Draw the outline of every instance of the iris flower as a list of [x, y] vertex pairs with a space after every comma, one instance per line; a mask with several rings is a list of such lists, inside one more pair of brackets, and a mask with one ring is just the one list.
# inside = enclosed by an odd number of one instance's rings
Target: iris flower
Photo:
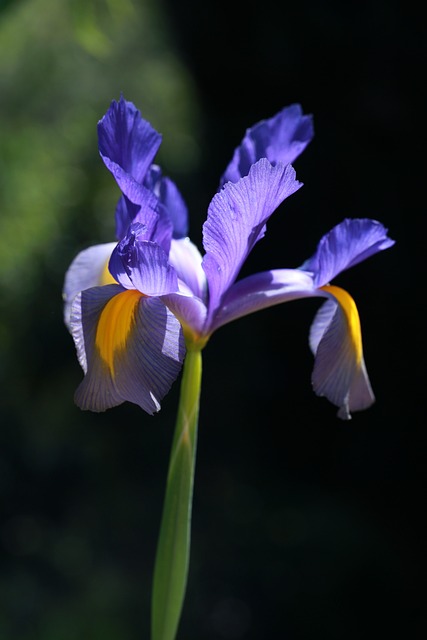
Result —
[[312, 379], [314, 391], [337, 405], [339, 418], [349, 419], [352, 411], [368, 408], [374, 400], [364, 362], [359, 315], [354, 301], [347, 292], [331, 283], [338, 274], [393, 244], [382, 224], [372, 219], [346, 219], [322, 238], [313, 256], [296, 269], [275, 269], [239, 279], [241, 268], [256, 243], [265, 235], [267, 222], [275, 210], [301, 187], [292, 164], [313, 137], [312, 117], [303, 114], [299, 105], [293, 105], [248, 129], [219, 183], [219, 189], [211, 201], [203, 231], [204, 256], [189, 239], [187, 207], [175, 184], [153, 163], [162, 138], [133, 105], [122, 98], [112, 104], [98, 125], [99, 152], [122, 192], [116, 208], [116, 241], [88, 248], [77, 256], [67, 272], [64, 287], [65, 321], [73, 337], [85, 375], [74, 396], [80, 408], [102, 411], [128, 400], [150, 413], [160, 410], [160, 402], [180, 372], [184, 363], [178, 412], [172, 446], [153, 578], [151, 640], [175, 640], [186, 589], [189, 560], [191, 517], [202, 365], [201, 351], [218, 328], [242, 316], [292, 299], [319, 297], [325, 299], [311, 326], [309, 342], [315, 358]]
[[188, 218], [186, 206], [175, 184], [153, 162], [162, 138], [133, 105], [122, 97], [118, 103], [114, 101], [98, 125], [100, 155], [119, 186], [121, 194], [116, 210], [116, 242], [91, 247], [78, 255], [67, 272], [64, 289], [65, 319], [75, 342], [79, 360], [85, 375], [75, 395], [76, 403], [83, 409], [102, 411], [126, 401], [136, 403], [149, 413], [159, 410], [161, 401], [178, 375], [187, 351], [201, 350], [218, 328], [249, 313], [295, 299], [318, 297], [325, 299], [311, 326], [309, 342], [314, 357], [313, 390], [337, 406], [339, 418], [350, 419], [351, 412], [368, 408], [375, 400], [364, 362], [359, 314], [351, 294], [331, 283], [338, 274], [393, 244], [382, 224], [371, 219], [345, 219], [322, 238], [314, 254], [298, 268], [276, 269], [237, 279], [242, 266], [255, 244], [265, 236], [267, 220], [279, 206], [302, 186], [291, 164], [305, 148], [313, 136], [312, 116], [304, 115], [299, 105], [293, 105], [248, 129], [220, 181], [219, 189], [211, 201], [203, 228], [203, 257], [188, 237]]

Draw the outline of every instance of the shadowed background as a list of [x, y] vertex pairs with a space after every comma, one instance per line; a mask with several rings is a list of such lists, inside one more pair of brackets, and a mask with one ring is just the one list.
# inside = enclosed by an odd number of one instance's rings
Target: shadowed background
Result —
[[310, 390], [311, 359], [307, 333], [320, 301], [308, 300], [273, 308], [222, 328], [205, 349], [189, 584], [179, 637], [187, 640], [328, 639], [375, 637], [425, 638], [427, 630], [425, 604], [425, 447], [423, 403], [425, 368], [423, 265], [424, 205], [420, 187], [425, 181], [424, 149], [426, 33], [406, 2], [343, 3], [306, 1], [301, 3], [125, 0], [19, 0], [0, 3], [0, 358], [1, 389], [0, 470], [0, 640], [134, 640], [148, 637], [151, 576], [180, 381], [176, 382], [158, 415], [151, 417], [129, 403], [101, 415], [80, 412], [73, 404], [73, 393], [82, 376], [71, 339], [62, 323], [61, 291], [64, 273], [77, 252], [90, 245], [113, 240], [117, 186], [98, 155], [96, 123], [122, 92], [164, 136], [158, 162], [177, 183], [190, 208], [190, 236], [201, 248], [201, 227], [220, 176], [247, 127], [296, 101], [314, 117], [315, 138], [294, 166], [305, 186], [281, 206], [269, 223], [266, 237], [256, 247], [241, 273], [299, 265], [312, 254], [320, 237], [345, 217], [374, 217], [388, 226], [396, 246], [341, 275], [336, 282], [350, 291], [359, 306], [364, 336], [365, 357], [377, 403], [345, 424], [336, 418], [334, 408]]

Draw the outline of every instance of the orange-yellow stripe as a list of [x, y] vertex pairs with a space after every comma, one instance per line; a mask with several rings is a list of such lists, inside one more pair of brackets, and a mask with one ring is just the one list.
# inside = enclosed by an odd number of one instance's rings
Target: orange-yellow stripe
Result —
[[346, 291], [339, 287], [332, 285], [322, 286], [321, 289], [333, 295], [340, 305], [345, 315], [347, 321], [352, 343], [356, 356], [357, 363], [360, 364], [363, 352], [362, 349], [362, 345], [361, 328], [359, 314], [355, 303], [353, 299]]
[[98, 323], [96, 333], [95, 343], [103, 360], [109, 368], [112, 376], [114, 376], [114, 359], [117, 352], [124, 349], [129, 335], [133, 327], [137, 306], [143, 294], [138, 291], [132, 290], [128, 290], [118, 294], [110, 299], [102, 311]]

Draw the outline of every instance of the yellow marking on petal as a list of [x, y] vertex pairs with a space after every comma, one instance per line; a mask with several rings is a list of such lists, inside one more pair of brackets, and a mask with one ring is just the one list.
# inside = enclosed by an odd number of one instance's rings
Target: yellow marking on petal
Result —
[[101, 286], [111, 284], [118, 284], [117, 282], [111, 274], [108, 267], [109, 265], [109, 257], [105, 264], [99, 279], [99, 285]]
[[345, 315], [348, 325], [349, 331], [356, 356], [357, 363], [360, 364], [362, 357], [362, 345], [361, 328], [359, 314], [355, 303], [353, 299], [346, 291], [339, 287], [332, 285], [328, 285], [319, 288], [333, 295], [340, 305]]
[[109, 368], [112, 376], [114, 376], [114, 359], [117, 352], [125, 349], [128, 337], [133, 327], [134, 323], [137, 306], [143, 294], [135, 290], [128, 290], [114, 296], [107, 302], [100, 315], [96, 332], [95, 344], [99, 351], [101, 357]]

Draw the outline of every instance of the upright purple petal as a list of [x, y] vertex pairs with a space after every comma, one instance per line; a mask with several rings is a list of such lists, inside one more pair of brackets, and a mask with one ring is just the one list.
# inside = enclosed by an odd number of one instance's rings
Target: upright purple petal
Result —
[[140, 204], [136, 204], [130, 201], [124, 194], [118, 201], [116, 209], [116, 236], [118, 240], [123, 239], [128, 231], [131, 224], [135, 223], [139, 223], [140, 227], [140, 235], [144, 234], [146, 239], [155, 241], [163, 247], [165, 251], [169, 251], [172, 234], [172, 224], [165, 211], [160, 206], [156, 201], [154, 210], [151, 196]]
[[166, 253], [169, 253], [173, 230], [172, 223], [164, 208], [158, 205], [155, 211], [146, 202], [139, 205], [132, 203], [126, 196], [122, 196], [119, 200], [116, 210], [116, 229], [117, 237], [120, 241], [126, 236], [132, 224], [139, 224], [139, 237], [149, 241], [153, 241], [160, 245]]
[[[143, 296], [131, 291], [125, 291], [116, 284], [87, 290], [78, 295], [74, 302], [71, 322], [73, 335], [85, 376], [75, 394], [75, 400], [80, 408], [95, 411], [102, 411], [127, 401], [137, 404], [150, 414], [160, 410], [160, 403], [179, 373], [185, 353], [182, 331], [179, 322], [160, 300]], [[103, 314], [107, 314], [103, 321], [111, 324], [100, 334], [99, 328]], [[120, 296], [130, 297], [128, 303], [123, 305], [116, 303]], [[108, 313], [108, 304], [116, 305], [112, 313]]]
[[312, 272], [314, 276], [315, 286], [322, 286], [328, 283], [337, 275], [346, 269], [355, 265], [369, 257], [393, 245], [394, 241], [387, 236], [387, 229], [379, 222], [369, 219], [345, 219], [322, 238], [314, 255], [302, 265], [301, 269]]
[[119, 102], [113, 101], [104, 117], [98, 122], [98, 137], [100, 154], [109, 169], [109, 164], [114, 163], [118, 165], [138, 182], [142, 182], [161, 144], [161, 136], [147, 121], [143, 119], [139, 110], [130, 102], [121, 97]]
[[140, 230], [138, 236], [140, 240], [156, 242], [163, 250], [167, 254], [169, 253], [171, 244], [173, 229], [172, 223], [166, 211], [163, 207], [159, 206], [156, 215], [152, 217], [151, 211], [142, 205], [140, 209], [135, 217], [133, 222], [138, 225]]
[[242, 177], [248, 174], [251, 166], [261, 158], [265, 157], [273, 164], [280, 162], [284, 164], [292, 163], [300, 154], [311, 140], [314, 134], [311, 115], [303, 115], [301, 107], [298, 103], [285, 108], [270, 119], [261, 121], [247, 130], [244, 138], [240, 146], [236, 148], [232, 159], [221, 179], [220, 186], [229, 181], [236, 182]]
[[161, 136], [147, 121], [142, 118], [140, 113], [132, 103], [125, 101], [122, 96], [119, 102], [113, 101], [108, 111], [98, 124], [98, 130], [99, 152], [106, 166], [114, 176], [122, 192], [132, 203], [139, 204], [146, 202], [155, 209], [157, 199], [154, 194], [142, 184], [145, 176], [161, 143]]
[[[116, 230], [116, 236], [117, 240], [121, 240], [126, 234], [130, 226], [141, 209], [141, 205], [131, 202], [126, 196], [122, 195], [119, 199], [116, 208], [115, 214]], [[158, 216], [153, 210], [147, 207], [148, 211], [153, 211], [153, 215]]]
[[209, 207], [207, 219], [203, 227], [203, 242], [206, 252], [202, 265], [207, 277], [209, 288], [209, 303], [211, 314], [219, 305], [223, 294], [236, 278], [244, 261], [257, 241], [263, 236], [267, 220], [283, 200], [300, 188], [302, 184], [296, 180], [293, 166], [278, 164], [274, 167], [264, 158], [253, 165], [248, 175], [235, 184], [229, 182], [214, 197]]
[[160, 167], [152, 164], [143, 184], [158, 196], [160, 204], [165, 210], [172, 223], [173, 229], [173, 238], [178, 239], [187, 236], [188, 232], [188, 210], [183, 198], [174, 182], [169, 178], [163, 176]]

